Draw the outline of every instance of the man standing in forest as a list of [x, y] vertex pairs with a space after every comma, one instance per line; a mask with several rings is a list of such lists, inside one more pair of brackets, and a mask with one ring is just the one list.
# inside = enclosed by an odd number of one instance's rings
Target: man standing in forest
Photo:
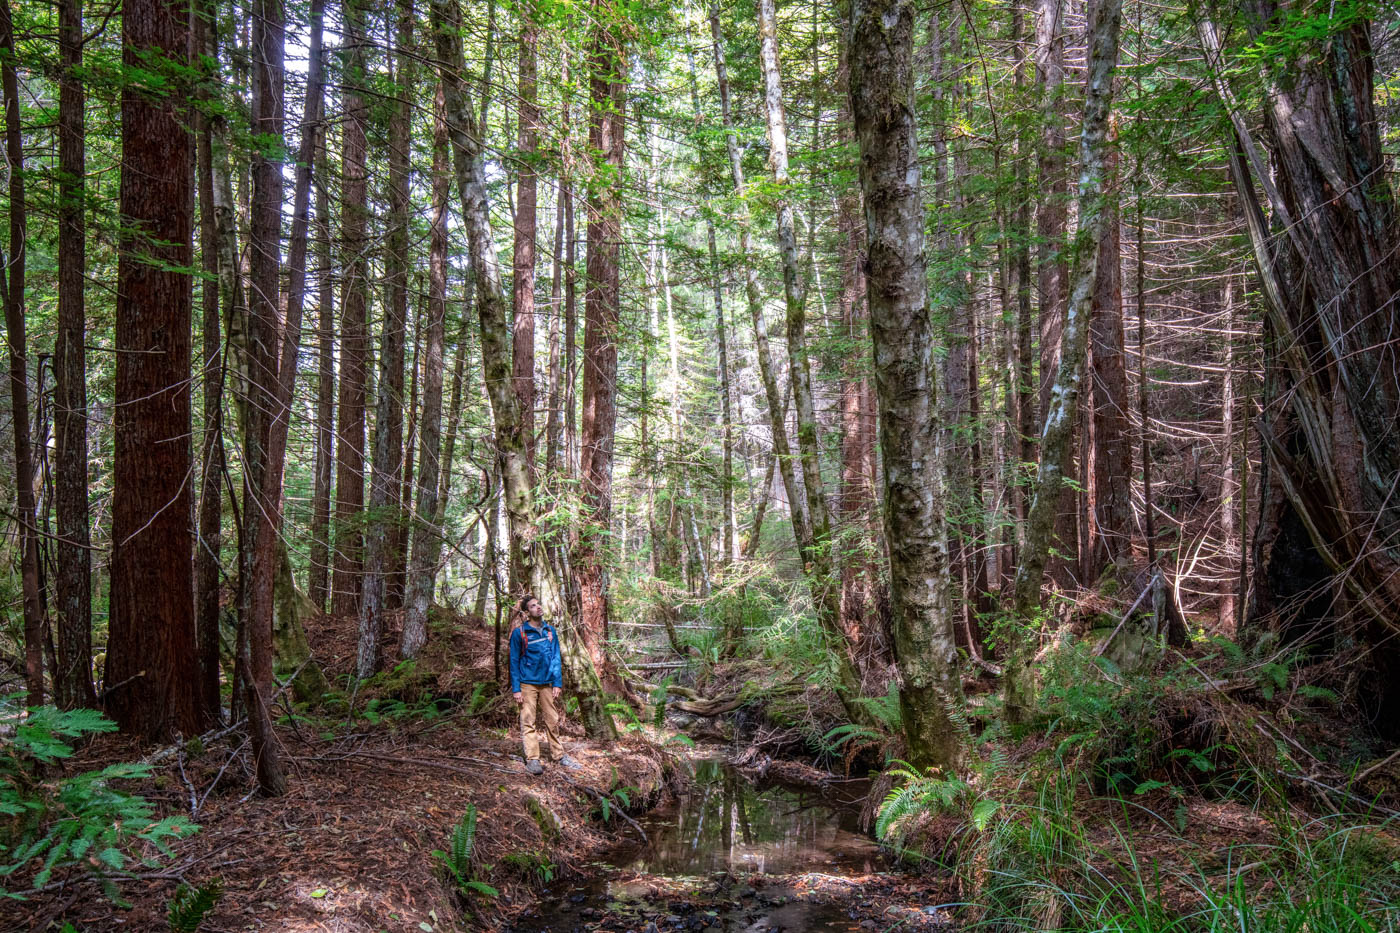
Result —
[[558, 634], [553, 625], [543, 619], [543, 609], [538, 599], [528, 595], [518, 603], [524, 617], [522, 623], [511, 634], [509, 642], [511, 688], [514, 700], [520, 707], [520, 725], [526, 769], [535, 776], [543, 772], [540, 760], [540, 730], [537, 724], [541, 720], [551, 759], [567, 769], [578, 769], [580, 765], [565, 752], [558, 735], [559, 718], [556, 704], [562, 692], [562, 660]]

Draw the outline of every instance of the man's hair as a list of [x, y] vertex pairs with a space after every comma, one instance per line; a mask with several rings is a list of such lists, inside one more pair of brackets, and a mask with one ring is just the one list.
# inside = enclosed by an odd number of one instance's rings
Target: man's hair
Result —
[[520, 601], [518, 605], [519, 610], [523, 613], [528, 613], [528, 607], [530, 602], [537, 598], [531, 594], [526, 594]]

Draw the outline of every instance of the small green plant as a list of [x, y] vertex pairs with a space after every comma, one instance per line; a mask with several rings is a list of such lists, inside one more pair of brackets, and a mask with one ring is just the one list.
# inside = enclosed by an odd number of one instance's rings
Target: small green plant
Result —
[[596, 811], [604, 823], [610, 823], [614, 809], [626, 810], [631, 807], [631, 794], [638, 792], [637, 788], [629, 786], [615, 787], [607, 793], [599, 796]]
[[[183, 816], [156, 817], [155, 807], [143, 797], [120, 790], [115, 782], [151, 777], [149, 764], [118, 763], [55, 781], [44, 780], [41, 769], [73, 754], [70, 741], [88, 734], [115, 731], [116, 725], [94, 710], [62, 711], [50, 706], [23, 708], [17, 695], [0, 698], [0, 729], [13, 729], [14, 737], [0, 752], [0, 817], [7, 818], [0, 825], [0, 881], [15, 878], [37, 861], [40, 867], [27, 879], [29, 888], [43, 887], [56, 872], [75, 867], [93, 874], [111, 900], [124, 905], [113, 879], [124, 875], [131, 860], [127, 850], [136, 844], [147, 843], [159, 856], [140, 859], [141, 864], [152, 866], [173, 855], [168, 843], [195, 833], [199, 828]], [[22, 894], [0, 885], [0, 897], [23, 898]]]
[[455, 826], [451, 837], [448, 851], [434, 850], [431, 854], [439, 862], [455, 884], [457, 890], [464, 898], [476, 894], [494, 898], [499, 894], [498, 890], [490, 885], [476, 879], [472, 863], [475, 841], [478, 812], [474, 804], [468, 806], [461, 819]]
[[904, 782], [890, 791], [879, 809], [875, 829], [878, 838], [903, 854], [909, 831], [917, 820], [929, 813], [969, 811], [971, 821], [980, 831], [1001, 807], [996, 801], [977, 797], [971, 785], [959, 778], [944, 778], [933, 772], [921, 772], [916, 766], [896, 759], [887, 774]]
[[196, 887], [181, 883], [168, 904], [167, 918], [173, 933], [197, 933], [207, 914], [211, 911], [223, 894], [223, 887], [221, 879], [215, 878]]

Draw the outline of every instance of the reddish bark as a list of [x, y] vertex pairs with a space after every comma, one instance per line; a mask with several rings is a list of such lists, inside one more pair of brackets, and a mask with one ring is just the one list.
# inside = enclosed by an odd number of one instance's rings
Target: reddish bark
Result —
[[[195, 639], [191, 561], [190, 353], [193, 172], [170, 171], [171, 166], [192, 165], [193, 147], [186, 119], [187, 99], [178, 70], [159, 86], [144, 86], [138, 78], [127, 82], [122, 95], [121, 226], [115, 332], [116, 354], [110, 624], [105, 678], [107, 710], [124, 730], [152, 740], [199, 734], [208, 723], [195, 694]], [[127, 0], [122, 9], [123, 61], [134, 76], [151, 72], [153, 61], [183, 69], [188, 53], [188, 5], [164, 0]]]

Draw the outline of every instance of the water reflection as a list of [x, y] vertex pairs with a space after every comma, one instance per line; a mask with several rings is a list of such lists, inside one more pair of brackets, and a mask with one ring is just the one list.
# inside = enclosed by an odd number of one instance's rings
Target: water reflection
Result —
[[693, 875], [722, 870], [776, 874], [816, 871], [868, 872], [879, 870], [879, 854], [872, 842], [859, 833], [854, 812], [831, 809], [813, 795], [776, 787], [759, 790], [721, 760], [695, 759], [696, 781], [692, 792], [682, 797], [673, 812], [655, 815], [645, 823], [651, 843], [627, 868], [655, 875]]

